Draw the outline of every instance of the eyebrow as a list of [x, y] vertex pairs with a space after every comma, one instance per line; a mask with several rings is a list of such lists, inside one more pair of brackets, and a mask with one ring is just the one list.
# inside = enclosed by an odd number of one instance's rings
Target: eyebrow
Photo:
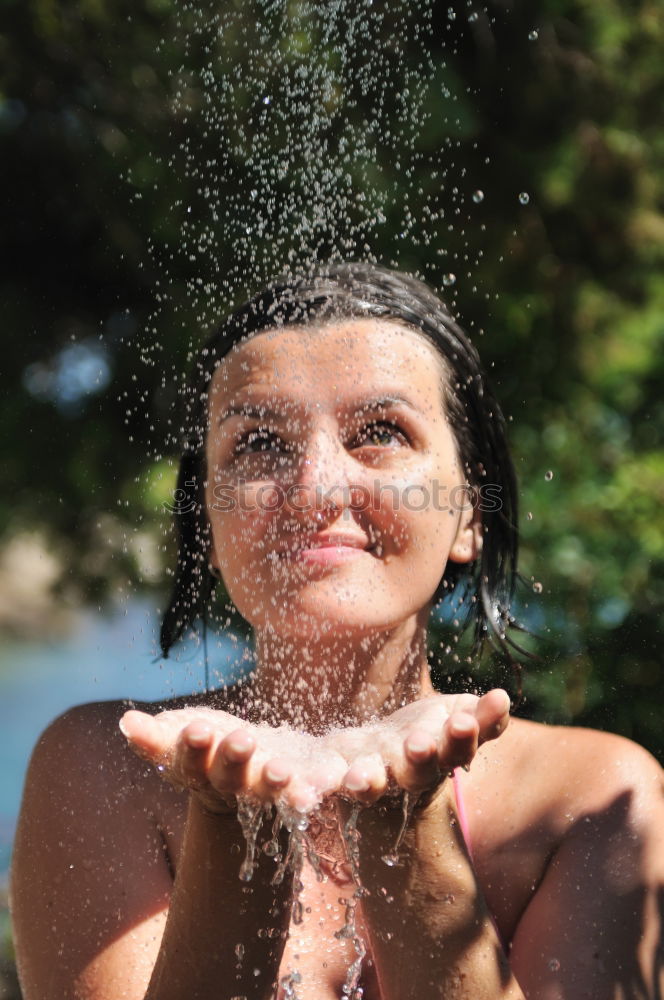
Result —
[[[272, 420], [276, 421], [284, 419], [284, 413], [273, 409], [263, 404], [246, 401], [241, 403], [231, 404], [225, 408], [218, 420], [218, 426], [233, 416], [242, 416], [262, 420]], [[348, 408], [358, 413], [384, 409], [397, 405], [403, 405], [414, 411], [418, 410], [414, 403], [406, 397], [398, 393], [388, 393], [362, 400], [362, 402]]]
[[363, 401], [361, 405], [355, 408], [357, 412], [364, 410], [370, 410], [385, 409], [395, 405], [404, 405], [410, 409], [414, 410], [418, 409], [413, 402], [405, 396], [398, 393], [388, 393], [376, 397], [372, 397]]
[[260, 404], [246, 402], [238, 404], [232, 404], [225, 409], [220, 416], [217, 424], [220, 425], [229, 418], [235, 416], [243, 416], [258, 419], [266, 419], [277, 420], [284, 415], [264, 405]]

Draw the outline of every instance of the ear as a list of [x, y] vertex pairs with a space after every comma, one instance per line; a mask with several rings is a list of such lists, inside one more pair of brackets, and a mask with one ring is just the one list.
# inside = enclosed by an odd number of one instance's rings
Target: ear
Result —
[[483, 529], [481, 513], [478, 507], [472, 504], [470, 497], [475, 496], [472, 490], [469, 498], [467, 493], [464, 508], [460, 512], [456, 533], [449, 554], [449, 560], [458, 563], [469, 563], [478, 558], [482, 551], [483, 541]]

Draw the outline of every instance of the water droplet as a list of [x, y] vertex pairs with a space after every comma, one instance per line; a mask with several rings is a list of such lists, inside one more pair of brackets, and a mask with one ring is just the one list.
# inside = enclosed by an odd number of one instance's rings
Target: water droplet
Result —
[[541, 582], [534, 582], [532, 588], [535, 593], [542, 593], [543, 589], [543, 586]]
[[530, 200], [530, 195], [524, 191], [519, 194], [518, 198], [520, 205], [528, 205]]
[[473, 193], [472, 198], [473, 202], [477, 204], [481, 203], [484, 199], [484, 192], [481, 190], [477, 190]]
[[455, 20], [457, 15], [453, 8], [449, 7], [447, 13], [448, 18], [451, 22]]
[[546, 481], [550, 481], [552, 480], [554, 475], [553, 471], [549, 470], [545, 473], [544, 477]]
[[450, 272], [444, 275], [442, 280], [445, 287], [450, 287], [454, 285], [456, 281], [456, 275]]
[[479, 14], [475, 11], [474, 11], [469, 15], [468, 19], [468, 23], [475, 23], [478, 19]]
[[556, 972], [560, 970], [561, 965], [560, 961], [556, 958], [551, 958], [548, 963], [548, 967], [550, 971]]
[[533, 515], [531, 511], [527, 512], [526, 517], [527, 520], [530, 521], [533, 519]]
[[538, 30], [534, 29], [529, 32], [528, 37], [529, 41], [537, 41], [539, 37], [539, 33]]
[[271, 101], [270, 97], [266, 95], [266, 96], [263, 97], [263, 104], [266, 106], [270, 105]]

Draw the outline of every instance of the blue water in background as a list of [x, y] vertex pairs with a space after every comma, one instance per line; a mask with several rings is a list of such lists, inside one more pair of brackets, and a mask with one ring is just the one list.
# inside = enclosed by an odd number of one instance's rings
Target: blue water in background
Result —
[[[86, 702], [127, 698], [148, 701], [158, 700], [202, 690], [205, 685], [205, 669], [202, 645], [190, 643], [169, 659], [156, 662], [159, 618], [155, 604], [145, 601], [132, 601], [105, 614], [82, 612], [71, 634], [59, 641], [7, 642], [0, 644], [0, 880], [6, 876], [25, 775], [31, 751], [41, 732], [55, 717], [74, 705]], [[237, 643], [215, 637], [214, 644], [210, 643], [210, 655], [215, 683], [236, 671], [231, 668], [243, 652]]]

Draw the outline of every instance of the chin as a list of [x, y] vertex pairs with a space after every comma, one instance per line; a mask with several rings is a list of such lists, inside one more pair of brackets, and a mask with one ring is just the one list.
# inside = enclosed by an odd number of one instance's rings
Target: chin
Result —
[[273, 607], [271, 613], [260, 616], [260, 621], [255, 617], [251, 624], [257, 629], [266, 628], [278, 635], [300, 641], [319, 641], [329, 636], [359, 637], [371, 632], [387, 630], [395, 627], [405, 619], [402, 602], [399, 609], [384, 607], [367, 607], [367, 600], [349, 599], [346, 603], [337, 596], [333, 602], [321, 600], [301, 602], [296, 599], [285, 599], [276, 614]]

